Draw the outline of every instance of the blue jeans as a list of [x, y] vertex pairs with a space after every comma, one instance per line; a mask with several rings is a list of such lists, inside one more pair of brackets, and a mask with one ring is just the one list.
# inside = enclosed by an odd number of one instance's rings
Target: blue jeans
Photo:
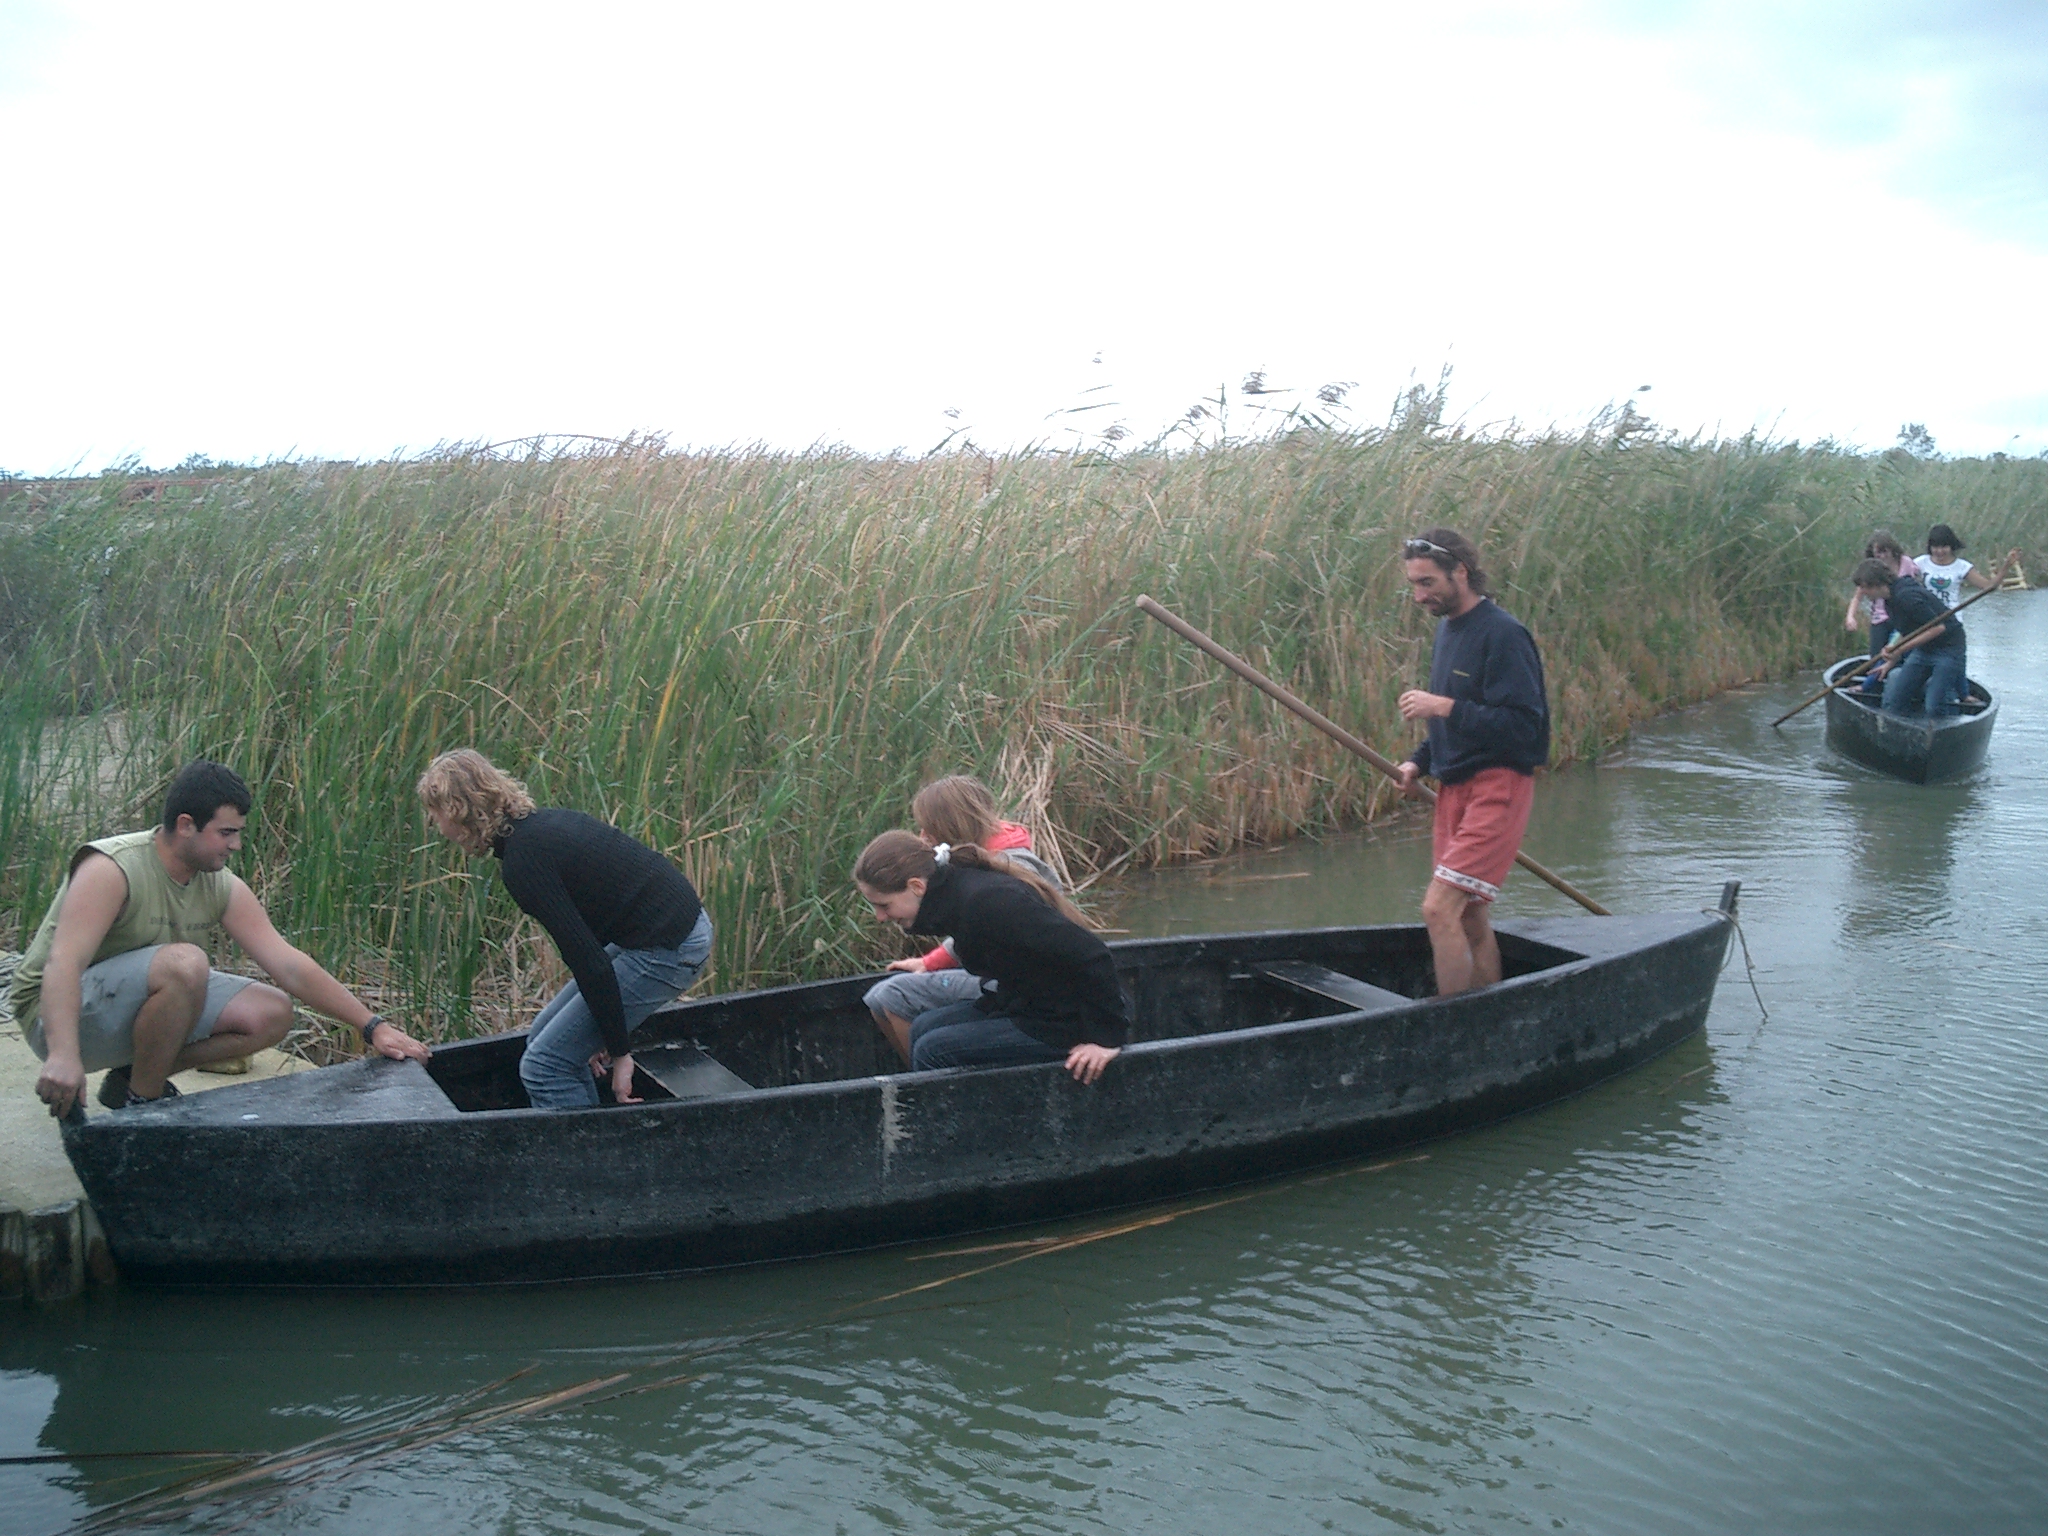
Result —
[[[607, 1049], [603, 1034], [574, 980], [547, 1004], [532, 1024], [519, 1068], [532, 1107], [552, 1110], [596, 1107], [600, 1100], [590, 1065], [591, 1056]], [[702, 915], [682, 945], [673, 950], [622, 950], [616, 945], [606, 945], [622, 999], [625, 1024], [628, 1032], [687, 990], [707, 962], [712, 948], [713, 928], [707, 913]]]
[[910, 1026], [912, 1070], [1057, 1062], [1066, 1060], [1067, 1052], [1036, 1039], [1006, 1017], [983, 1014], [973, 1000], [923, 1012]]
[[1903, 714], [1922, 712], [1929, 717], [1951, 716], [1959, 713], [1958, 705], [1965, 689], [1966, 652], [1960, 648], [1939, 650], [1926, 645], [1909, 652], [1892, 669], [1884, 681], [1883, 710]]

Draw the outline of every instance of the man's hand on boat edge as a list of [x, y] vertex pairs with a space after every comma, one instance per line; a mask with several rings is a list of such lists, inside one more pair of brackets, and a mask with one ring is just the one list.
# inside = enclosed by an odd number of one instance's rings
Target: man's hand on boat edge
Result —
[[367, 1042], [371, 1050], [390, 1060], [412, 1060], [424, 1063], [430, 1058], [430, 1047], [410, 1036], [389, 1021], [380, 1017], [373, 1017]]

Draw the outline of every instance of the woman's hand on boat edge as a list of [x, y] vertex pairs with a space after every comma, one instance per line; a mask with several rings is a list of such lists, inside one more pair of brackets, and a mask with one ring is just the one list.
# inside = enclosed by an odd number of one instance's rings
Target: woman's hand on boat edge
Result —
[[1066, 1059], [1066, 1068], [1076, 1080], [1084, 1084], [1092, 1084], [1100, 1078], [1107, 1065], [1120, 1053], [1120, 1049], [1084, 1042], [1072, 1047]]

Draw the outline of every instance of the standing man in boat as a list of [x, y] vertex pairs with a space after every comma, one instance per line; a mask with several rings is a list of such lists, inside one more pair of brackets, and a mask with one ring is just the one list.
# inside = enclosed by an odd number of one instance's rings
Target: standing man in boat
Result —
[[[198, 759], [178, 771], [167, 791], [162, 823], [154, 829], [102, 838], [79, 848], [13, 979], [8, 1005], [43, 1064], [36, 1092], [59, 1119], [69, 1114], [82, 1096], [87, 1072], [108, 1069], [98, 1095], [101, 1104], [119, 1109], [178, 1095], [170, 1074], [207, 1063], [245, 1056], [282, 1040], [291, 1025], [293, 998], [362, 1032], [365, 1041], [385, 1058], [425, 1060], [429, 1050], [363, 1004], [311, 958], [282, 939], [247, 884], [224, 867], [240, 845], [253, 797], [239, 774], [219, 763]], [[210, 969], [209, 950], [215, 931], [223, 931], [278, 983], [276, 987]]]
[[1499, 982], [1502, 962], [1488, 911], [1516, 857], [1533, 806], [1533, 771], [1548, 761], [1549, 717], [1541, 659], [1529, 631], [1490, 599], [1476, 548], [1453, 529], [1435, 528], [1403, 544], [1402, 556], [1412, 599], [1438, 617], [1429, 690], [1404, 691], [1397, 704], [1405, 720], [1426, 722], [1426, 738], [1399, 767], [1403, 793], [1412, 793], [1423, 775], [1439, 780], [1433, 834], [1434, 871], [1421, 905], [1434, 956], [1438, 996]]

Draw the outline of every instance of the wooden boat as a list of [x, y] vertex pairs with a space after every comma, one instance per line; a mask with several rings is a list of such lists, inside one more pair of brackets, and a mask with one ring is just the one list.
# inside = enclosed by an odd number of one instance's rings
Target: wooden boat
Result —
[[[1825, 702], [1827, 743], [1831, 749], [1863, 765], [1914, 783], [1933, 783], [1959, 777], [1977, 768], [1985, 759], [1998, 705], [1983, 684], [1970, 680], [1960, 715], [1938, 719], [1883, 713], [1875, 699], [1861, 696], [1853, 682], [1848, 689], [1829, 692]], [[1829, 685], [1868, 658], [1860, 656], [1842, 660], [1827, 669], [1823, 678]]]
[[1133, 941], [1113, 946], [1136, 1016], [1132, 1043], [1094, 1086], [1081, 1087], [1058, 1066], [902, 1072], [859, 1001], [870, 977], [689, 1000], [650, 1018], [635, 1037], [643, 1104], [564, 1114], [524, 1108], [517, 1033], [438, 1047], [430, 1064], [365, 1060], [66, 1122], [63, 1139], [126, 1278], [153, 1283], [434, 1284], [631, 1276], [814, 1254], [1023, 1222], [1176, 1195], [1453, 1133], [1539, 1106], [1642, 1063], [1701, 1028], [1724, 957], [1736, 887], [1715, 911], [1502, 922], [1503, 982], [1449, 998], [1431, 997], [1429, 945], [1421, 927], [1369, 927]]

